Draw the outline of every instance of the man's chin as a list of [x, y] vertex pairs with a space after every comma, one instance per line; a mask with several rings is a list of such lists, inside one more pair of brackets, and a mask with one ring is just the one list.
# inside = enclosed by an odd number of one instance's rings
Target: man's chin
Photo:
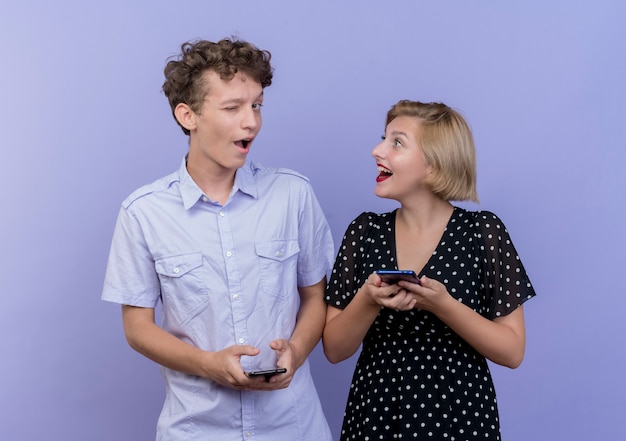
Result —
[[245, 164], [247, 157], [246, 155], [242, 155], [241, 157], [234, 160], [229, 164], [229, 168], [235, 169], [235, 170], [240, 168]]

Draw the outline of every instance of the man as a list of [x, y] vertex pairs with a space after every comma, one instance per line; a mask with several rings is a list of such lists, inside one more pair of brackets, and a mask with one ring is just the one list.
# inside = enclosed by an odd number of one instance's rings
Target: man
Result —
[[[202, 40], [183, 44], [179, 56], [166, 64], [163, 90], [170, 103], [174, 117], [189, 139], [189, 150], [178, 171], [134, 192], [123, 202], [114, 233], [102, 298], [122, 305], [124, 332], [131, 347], [162, 366], [167, 393], [157, 428], [157, 440], [331, 440], [331, 436], [306, 360], [320, 338], [325, 321], [324, 282], [335, 255], [329, 227], [307, 179], [291, 170], [266, 168], [246, 159], [260, 129], [264, 88], [272, 84], [271, 54], [243, 41], [224, 39], [216, 43]], [[287, 369], [283, 374], [249, 377], [247, 372], [278, 368]], [[162, 327], [156, 324], [154, 309], [160, 299], [163, 313]]]

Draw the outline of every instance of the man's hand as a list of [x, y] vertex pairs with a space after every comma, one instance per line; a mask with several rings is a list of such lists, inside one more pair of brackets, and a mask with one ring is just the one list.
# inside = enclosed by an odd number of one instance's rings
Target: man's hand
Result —
[[249, 345], [234, 345], [217, 352], [206, 352], [204, 361], [202, 365], [205, 372], [202, 376], [210, 379], [224, 386], [239, 390], [246, 390], [251, 389], [253, 385], [257, 383], [257, 378], [250, 378], [245, 375], [240, 362], [241, 356], [255, 356], [260, 353], [260, 349]]

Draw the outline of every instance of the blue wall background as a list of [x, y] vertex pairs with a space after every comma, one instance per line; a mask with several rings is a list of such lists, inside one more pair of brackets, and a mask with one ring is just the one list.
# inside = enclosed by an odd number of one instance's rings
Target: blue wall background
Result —
[[[237, 35], [271, 51], [276, 72], [274, 84], [265, 92], [264, 127], [251, 155], [258, 162], [294, 168], [310, 176], [338, 244], [348, 223], [363, 210], [384, 211], [396, 207], [392, 201], [379, 200], [372, 194], [376, 172], [370, 152], [381, 136], [386, 110], [400, 98], [442, 101], [463, 111], [473, 128], [478, 148], [480, 206], [498, 213], [509, 229], [539, 294], [527, 307], [528, 347], [524, 365], [513, 371], [493, 366], [505, 440], [623, 440], [626, 382], [624, 269], [626, 242], [624, 223], [626, 62], [626, 5], [620, 1], [373, 1], [327, 0], [292, 2], [274, 0], [226, 2], [110, 1], [68, 0], [59, 2], [5, 1], [0, 7], [0, 102], [0, 162], [2, 169], [0, 232], [0, 427], [5, 440], [151, 440], [164, 393], [157, 366], [130, 350], [123, 337], [119, 307], [99, 300], [114, 221], [122, 199], [135, 188], [176, 169], [186, 149], [186, 139], [175, 124], [161, 90], [163, 65], [184, 40]], [[315, 378], [333, 433], [338, 434], [354, 360], [331, 366], [318, 348], [311, 357]]]

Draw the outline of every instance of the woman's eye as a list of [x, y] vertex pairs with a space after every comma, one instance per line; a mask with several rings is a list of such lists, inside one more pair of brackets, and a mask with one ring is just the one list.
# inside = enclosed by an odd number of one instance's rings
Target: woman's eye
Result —
[[394, 146], [399, 147], [403, 146], [402, 145], [401, 141], [397, 139], [395, 140], [394, 141]]

